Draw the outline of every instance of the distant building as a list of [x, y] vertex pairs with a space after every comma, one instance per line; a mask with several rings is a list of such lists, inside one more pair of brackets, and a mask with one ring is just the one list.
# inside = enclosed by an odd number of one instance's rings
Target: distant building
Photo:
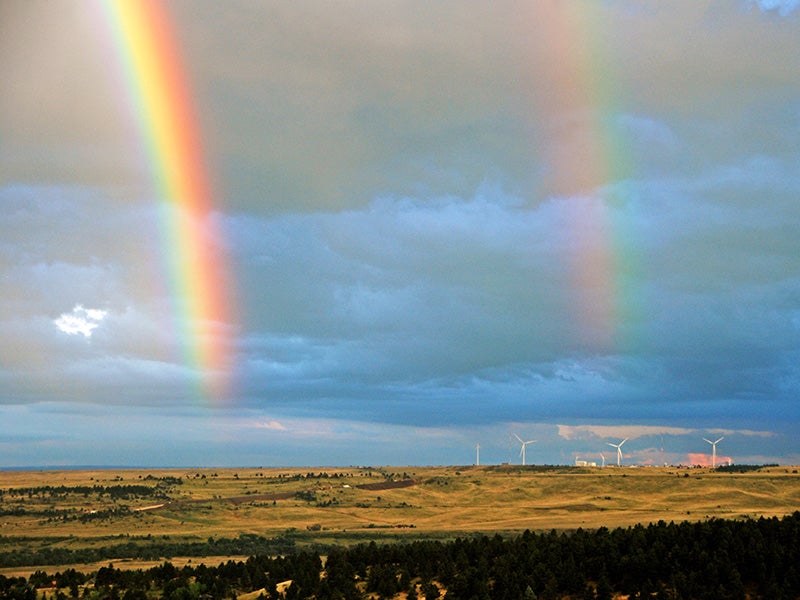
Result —
[[592, 461], [588, 461], [576, 459], [575, 462], [575, 466], [578, 467], [595, 467], [597, 466], [596, 462]]

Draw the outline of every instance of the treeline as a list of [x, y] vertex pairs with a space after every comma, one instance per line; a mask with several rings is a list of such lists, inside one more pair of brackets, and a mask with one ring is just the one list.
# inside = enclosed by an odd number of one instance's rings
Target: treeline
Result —
[[756, 472], [769, 467], [778, 467], [778, 464], [746, 465], [748, 464], [732, 464], [728, 465], [720, 465], [715, 468], [716, 471], [724, 473], [741, 473]]
[[106, 598], [125, 600], [200, 600], [229, 598], [237, 594], [260, 590], [264, 600], [394, 598], [404, 593], [413, 598], [437, 599], [444, 595], [461, 600], [539, 599], [608, 600], [621, 595], [633, 600], [696, 600], [795, 599], [800, 597], [800, 512], [788, 517], [740, 521], [713, 520], [696, 523], [664, 523], [613, 530], [538, 533], [527, 532], [513, 539], [484, 536], [447, 542], [425, 541], [381, 546], [371, 543], [328, 551], [324, 564], [319, 553], [304, 551], [278, 556], [256, 555], [243, 562], [229, 561], [216, 567], [202, 565], [177, 568], [168, 562], [149, 570], [127, 571], [105, 566], [89, 577], [71, 572], [50, 576], [40, 570], [27, 580], [0, 577], [0, 599], [33, 600], [32, 592], [43, 583], [55, 581], [59, 587], [70, 587], [70, 596], [98, 600]]
[[569, 465], [556, 465], [544, 464], [522, 465], [506, 463], [498, 465], [489, 465], [486, 467], [488, 470], [505, 472], [512, 471], [523, 471], [527, 473], [554, 473], [575, 472], [576, 467]]
[[180, 484], [182, 480], [175, 478], [170, 482], [160, 482], [154, 486], [141, 484], [126, 484], [105, 486], [101, 485], [61, 486], [46, 486], [0, 489], [0, 500], [7, 496], [12, 499], [16, 497], [39, 498], [61, 498], [71, 495], [80, 495], [86, 497], [90, 495], [107, 496], [113, 499], [149, 498], [164, 499], [168, 498], [167, 491], [173, 485]]
[[[333, 472], [334, 473], [322, 472], [317, 473], [311, 472], [304, 473], [286, 474], [279, 474], [269, 479], [277, 483], [289, 481], [315, 480], [330, 479], [352, 479], [358, 476], [351, 473]], [[407, 472], [400, 473], [396, 473], [380, 468], [369, 468], [361, 471], [360, 476], [370, 478], [377, 477], [389, 480], [396, 479], [409, 479], [410, 477]]]
[[[518, 538], [506, 540], [498, 536], [456, 541], [450, 543], [426, 542], [380, 548], [373, 545], [364, 545], [327, 557], [326, 570], [342, 571], [333, 579], [344, 582], [354, 574], [367, 581], [366, 589], [386, 598], [406, 589], [406, 582], [417, 580], [427, 587], [433, 598], [437, 597], [433, 584], [439, 584], [452, 598], [477, 599], [563, 598], [609, 600], [617, 594], [630, 598], [742, 600], [746, 597], [775, 599], [800, 597], [800, 512], [789, 517], [741, 521], [714, 520], [696, 523], [664, 523], [621, 529], [538, 534], [527, 532]], [[345, 597], [357, 598], [351, 586]]]
[[5, 516], [13, 516], [17, 517], [24, 516], [45, 518], [48, 522], [57, 521], [79, 521], [83, 523], [91, 521], [109, 519], [129, 515], [131, 512], [130, 507], [122, 505], [111, 508], [91, 511], [87, 511], [78, 509], [57, 509], [53, 508], [35, 509], [29, 509], [19, 506], [7, 508], [0, 507], [0, 517]]
[[[295, 550], [295, 541], [286, 535], [269, 538], [253, 534], [242, 534], [235, 538], [210, 538], [204, 541], [189, 541], [173, 540], [148, 536], [106, 546], [74, 549], [44, 545], [38, 548], [16, 548], [8, 550], [0, 550], [0, 567], [20, 567], [40, 565], [55, 565], [89, 563], [114, 559], [129, 559], [158, 560], [166, 557], [181, 556], [199, 557], [229, 555], [248, 555], [290, 553]], [[0, 548], [14, 544], [14, 538], [0, 538]]]

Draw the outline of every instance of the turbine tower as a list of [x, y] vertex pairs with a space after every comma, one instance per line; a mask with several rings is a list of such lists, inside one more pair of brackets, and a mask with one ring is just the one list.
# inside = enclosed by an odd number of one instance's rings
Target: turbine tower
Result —
[[716, 464], [716, 444], [724, 439], [724, 436], [722, 436], [714, 442], [705, 438], [703, 440], [712, 445], [712, 468], [715, 468]]
[[622, 454], [621, 449], [622, 445], [630, 438], [625, 438], [618, 444], [608, 443], [606, 444], [617, 449], [617, 467], [621, 466], [621, 462]]
[[480, 464], [480, 445], [478, 442], [475, 447], [476, 451], [476, 466], [479, 466]]
[[606, 459], [604, 453], [601, 452], [600, 454], [602, 462], [602, 467], [605, 467], [606, 465]]
[[522, 461], [522, 465], [525, 466], [526, 464], [526, 446], [529, 444], [537, 442], [535, 440], [523, 441], [517, 434], [513, 434], [516, 439], [521, 443], [521, 449], [520, 453]]

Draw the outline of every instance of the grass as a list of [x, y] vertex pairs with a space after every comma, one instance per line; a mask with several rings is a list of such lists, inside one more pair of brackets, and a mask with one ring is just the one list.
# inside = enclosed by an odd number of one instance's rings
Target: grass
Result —
[[[770, 467], [748, 473], [721, 473], [706, 469], [653, 468], [548, 468], [505, 466], [474, 467], [298, 469], [199, 469], [0, 472], [0, 546], [4, 549], [49, 543], [75, 548], [108, 545], [121, 538], [164, 537], [189, 540], [238, 536], [241, 532], [273, 537], [292, 531], [305, 543], [351, 543], [355, 541], [453, 537], [478, 532], [507, 534], [533, 530], [615, 527], [654, 522], [786, 515], [800, 509], [800, 475], [791, 467]], [[183, 482], [168, 489], [170, 503], [147, 496], [113, 500], [108, 495], [67, 493], [60, 495], [14, 493], [22, 488], [141, 485], [156, 485], [160, 478], [179, 478]], [[414, 486], [392, 489], [364, 489], [357, 486], [413, 478]], [[72, 519], [53, 518], [54, 511], [65, 511]], [[88, 514], [108, 514], [81, 522], [78, 517]], [[14, 514], [14, 509], [24, 509], [24, 514]]]
[[[66, 565], [60, 565], [56, 568], [48, 569], [53, 573], [57, 571], [63, 572], [69, 569], [74, 569], [79, 572], [86, 573], [92, 573], [111, 564], [115, 569], [134, 570], [146, 570], [163, 564], [164, 560], [120, 559], [122, 560], [106, 560], [97, 562]], [[203, 564], [216, 566], [229, 560], [244, 561], [249, 557], [243, 556], [209, 556], [204, 558], [182, 557], [171, 557], [168, 561], [176, 567], [181, 568], [187, 565], [191, 566]], [[28, 578], [38, 567], [9, 567], [0, 569], [0, 574], [9, 577], [23, 577]]]

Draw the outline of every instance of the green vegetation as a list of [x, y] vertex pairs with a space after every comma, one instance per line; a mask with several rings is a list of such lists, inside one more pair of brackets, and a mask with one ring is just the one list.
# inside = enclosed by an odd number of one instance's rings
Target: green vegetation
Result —
[[779, 466], [776, 464], [752, 465], [742, 464], [733, 464], [729, 465], [723, 465], [716, 467], [716, 471], [726, 473], [740, 473], [755, 472], [772, 467], [777, 467]]
[[52, 544], [55, 540], [39, 540], [39, 547], [20, 548], [20, 539], [0, 537], [0, 567], [14, 567], [44, 565], [63, 565], [98, 562], [111, 558], [124, 559], [156, 560], [167, 557], [180, 556], [205, 557], [212, 556], [227, 556], [261, 554], [281, 554], [291, 552], [295, 549], [295, 542], [290, 535], [271, 538], [250, 534], [242, 534], [235, 538], [223, 539], [210, 538], [204, 541], [193, 541], [145, 538], [136, 538], [123, 542], [73, 549]]
[[527, 532], [511, 538], [483, 536], [446, 542], [425, 541], [380, 546], [374, 543], [330, 550], [324, 558], [315, 552], [302, 551], [281, 556], [256, 555], [244, 561], [228, 561], [213, 567], [202, 564], [178, 568], [168, 561], [150, 569], [122, 570], [110, 565], [87, 574], [69, 568], [51, 575], [39, 569], [27, 578], [0, 576], [0, 600], [35, 600], [49, 593], [58, 600], [67, 598], [139, 600], [288, 599], [386, 599], [447, 597], [469, 600], [517, 600], [521, 598], [610, 600], [614, 598], [726, 600], [798, 598], [800, 586], [800, 512], [784, 518], [735, 521], [718, 519], [697, 523], [662, 523], [624, 528], [538, 533]]

